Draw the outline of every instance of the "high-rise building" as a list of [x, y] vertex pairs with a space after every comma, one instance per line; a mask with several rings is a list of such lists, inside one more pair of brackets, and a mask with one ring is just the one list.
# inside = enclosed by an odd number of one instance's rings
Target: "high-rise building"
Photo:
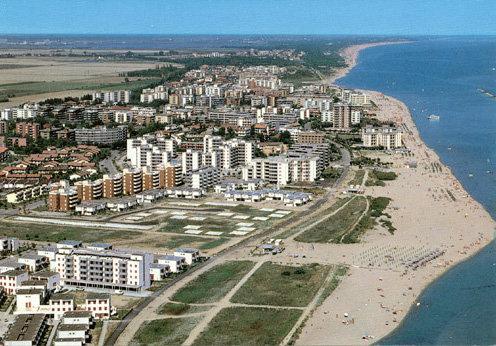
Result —
[[122, 174], [115, 174], [113, 175], [103, 175], [103, 198], [111, 198], [119, 196], [121, 196], [123, 191], [123, 179]]
[[345, 130], [350, 128], [351, 122], [351, 107], [349, 104], [345, 103], [336, 103], [333, 107], [333, 127], [337, 129], [343, 129]]
[[139, 168], [135, 168], [131, 169], [123, 169], [123, 195], [133, 195], [138, 193], [143, 190], [143, 171]]

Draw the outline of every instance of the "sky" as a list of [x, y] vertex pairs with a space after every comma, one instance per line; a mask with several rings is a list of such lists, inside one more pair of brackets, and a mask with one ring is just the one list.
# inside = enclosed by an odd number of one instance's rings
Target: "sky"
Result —
[[382, 35], [496, 35], [496, 0], [290, 0], [84, 0], [0, 0], [0, 34], [207, 34], [359, 34]]

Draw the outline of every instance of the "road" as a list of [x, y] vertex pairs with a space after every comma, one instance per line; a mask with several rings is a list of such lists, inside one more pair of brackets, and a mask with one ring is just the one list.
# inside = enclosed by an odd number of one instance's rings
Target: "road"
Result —
[[114, 165], [114, 160], [116, 163], [118, 159], [122, 156], [120, 152], [116, 150], [112, 150], [109, 157], [100, 161], [99, 165], [101, 170], [108, 173], [109, 174], [113, 175], [119, 173], [120, 173], [120, 169]]
[[335, 165], [338, 164], [344, 167], [342, 176], [335, 181], [332, 187], [326, 188], [326, 192], [310, 206], [304, 216], [296, 215], [280, 222], [275, 229], [269, 229], [265, 231], [244, 239], [236, 244], [223, 250], [209, 260], [198, 265], [193, 268], [153, 293], [142, 301], [119, 323], [117, 327], [112, 333], [107, 341], [107, 345], [115, 345], [119, 337], [134, 318], [144, 310], [148, 305], [172, 286], [190, 276], [200, 269], [208, 265], [210, 267], [229, 256], [233, 252], [252, 243], [256, 243], [261, 241], [271, 235], [279, 234], [285, 231], [287, 227], [291, 227], [295, 224], [304, 222], [308, 218], [316, 211], [322, 207], [325, 203], [329, 201], [348, 174], [350, 165], [350, 154], [345, 148], [338, 144], [341, 151], [342, 156], [340, 160], [332, 163]]

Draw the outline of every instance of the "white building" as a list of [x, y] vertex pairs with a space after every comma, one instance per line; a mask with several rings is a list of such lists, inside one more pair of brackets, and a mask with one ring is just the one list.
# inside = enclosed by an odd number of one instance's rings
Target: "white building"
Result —
[[143, 103], [150, 103], [156, 100], [160, 100], [167, 101], [168, 97], [168, 91], [167, 87], [163, 85], [159, 85], [158, 87], [152, 88], [143, 89], [141, 94], [140, 97], [140, 102]]
[[169, 266], [165, 264], [154, 263], [150, 265], [150, 279], [153, 281], [160, 281], [166, 278], [170, 272], [170, 268]]
[[363, 106], [369, 104], [369, 99], [368, 95], [357, 91], [343, 89], [341, 92], [341, 99], [346, 102], [350, 104], [352, 106]]
[[92, 95], [92, 99], [93, 101], [98, 100], [102, 101], [104, 103], [129, 103], [130, 101], [131, 95], [131, 91], [127, 90], [119, 90], [115, 91], [98, 91], [93, 93]]
[[0, 251], [8, 251], [13, 252], [18, 250], [20, 245], [20, 243], [18, 239], [17, 238], [3, 237], [5, 238], [0, 238]]
[[158, 136], [149, 135], [141, 137], [127, 140], [127, 158], [130, 162], [132, 166], [140, 168], [143, 167], [149, 167], [156, 170], [160, 165], [164, 166], [171, 162], [172, 158], [176, 156], [176, 143], [174, 139], [170, 139]]
[[22, 282], [29, 280], [29, 276], [27, 272], [22, 270], [11, 270], [1, 273], [0, 274], [0, 287], [3, 287], [6, 293], [10, 295], [15, 293], [18, 288], [21, 287]]
[[388, 150], [401, 147], [403, 146], [402, 139], [402, 131], [399, 129], [394, 127], [386, 126], [378, 127], [368, 126], [362, 130], [362, 141], [364, 147], [382, 147]]
[[190, 181], [190, 187], [194, 189], [206, 189], [212, 187], [216, 184], [218, 184], [220, 180], [220, 174], [218, 169], [210, 166], [205, 166], [207, 167], [202, 167], [198, 169], [191, 172], [191, 176], [189, 177]]
[[60, 275], [62, 285], [73, 286], [123, 290], [130, 291], [139, 291], [150, 287], [149, 265], [153, 262], [153, 255], [148, 253], [140, 252], [128, 252], [112, 250], [100, 251], [91, 250], [84, 248], [71, 249], [73, 250], [59, 252], [56, 256], [56, 270]]
[[286, 158], [278, 156], [272, 156], [274, 157], [252, 159], [252, 163], [242, 168], [242, 177], [244, 180], [255, 179], [261, 179], [269, 183], [278, 185], [279, 186], [285, 186], [291, 181], [289, 162]]
[[202, 153], [200, 152], [189, 149], [182, 153], [181, 157], [182, 171], [183, 175], [189, 174], [190, 173], [195, 170], [199, 169], [202, 164]]
[[180, 272], [185, 264], [185, 259], [186, 258], [177, 256], [169, 255], [165, 255], [167, 256], [158, 257], [157, 260], [158, 264], [161, 264], [169, 266], [170, 270], [172, 273], [176, 273]]
[[334, 114], [332, 110], [324, 110], [322, 111], [321, 112], [321, 121], [324, 123], [331, 123], [333, 122], [333, 118]]
[[194, 263], [193, 262], [197, 261], [200, 255], [200, 253], [198, 249], [190, 248], [179, 248], [174, 251], [174, 256], [181, 257], [183, 257], [187, 265], [191, 265]]
[[351, 124], [354, 125], [360, 124], [362, 117], [362, 115], [360, 111], [358, 110], [352, 110], [351, 113]]
[[1, 120], [7, 120], [30, 119], [35, 118], [38, 114], [38, 108], [39, 108], [38, 104], [25, 104], [21, 107], [12, 108], [8, 109], [5, 109], [0, 112], [0, 116]]
[[315, 156], [311, 157], [306, 156], [302, 156], [290, 159], [290, 166], [291, 182], [314, 182], [318, 177], [320, 172], [318, 170], [319, 162], [319, 158]]
[[114, 121], [119, 124], [126, 124], [131, 123], [133, 119], [133, 115], [134, 115], [132, 110], [116, 110], [114, 114]]

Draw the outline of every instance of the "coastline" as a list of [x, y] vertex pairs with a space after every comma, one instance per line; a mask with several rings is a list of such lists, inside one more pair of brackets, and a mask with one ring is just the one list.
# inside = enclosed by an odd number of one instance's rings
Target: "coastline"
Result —
[[[417, 297], [435, 280], [457, 264], [468, 259], [490, 243], [496, 223], [484, 208], [468, 194], [449, 168], [442, 163], [437, 154], [423, 142], [409, 110], [403, 102], [376, 91], [362, 90], [368, 94], [378, 107], [377, 117], [382, 120], [392, 120], [398, 124], [404, 124], [404, 143], [413, 153], [413, 157], [394, 154], [388, 158], [399, 178], [383, 187], [366, 187], [366, 195], [390, 197], [392, 201], [387, 211], [391, 216], [392, 223], [397, 229], [393, 236], [377, 231], [372, 231], [365, 235], [363, 243], [347, 245], [315, 245], [316, 257], [323, 257], [326, 261], [349, 264], [349, 273], [326, 301], [316, 310], [303, 329], [296, 344], [367, 344], [376, 342], [387, 336], [400, 325], [407, 313], [417, 307]], [[356, 264], [356, 258], [377, 248], [399, 248], [406, 246], [437, 248], [445, 251], [444, 255], [415, 271], [404, 272], [385, 268], [371, 268]], [[348, 63], [348, 67], [338, 70], [329, 80], [333, 83], [344, 76], [356, 65], [359, 52], [376, 44], [347, 47], [341, 53]], [[418, 163], [416, 168], [406, 167], [413, 159]], [[362, 339], [365, 334], [371, 338]]]
[[353, 45], [345, 48], [338, 53], [344, 58], [346, 66], [335, 70], [325, 81], [326, 85], [327, 84], [335, 85], [335, 81], [345, 76], [352, 69], [357, 65], [360, 51], [369, 48], [386, 45], [401, 44], [409, 43], [412, 41], [381, 41], [383, 42], [366, 43], [357, 45]]

